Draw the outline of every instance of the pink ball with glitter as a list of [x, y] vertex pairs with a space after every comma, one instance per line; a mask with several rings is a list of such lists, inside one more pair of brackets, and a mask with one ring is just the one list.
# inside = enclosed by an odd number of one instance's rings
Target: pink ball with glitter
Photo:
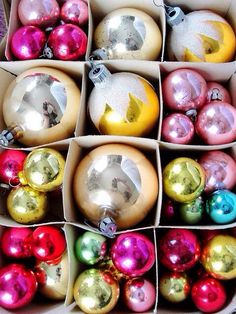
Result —
[[75, 24], [80, 26], [85, 25], [88, 21], [88, 4], [81, 0], [67, 0], [64, 4], [61, 9], [61, 19], [66, 23], [70, 23]]

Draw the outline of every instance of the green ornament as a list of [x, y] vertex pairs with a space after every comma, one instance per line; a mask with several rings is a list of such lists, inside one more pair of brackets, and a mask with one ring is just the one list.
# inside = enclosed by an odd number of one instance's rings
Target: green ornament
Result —
[[204, 205], [203, 201], [201, 197], [199, 197], [194, 200], [190, 202], [186, 203], [183, 203], [179, 205], [179, 211], [182, 222], [183, 221], [188, 224], [195, 224], [199, 222], [202, 218], [202, 217], [204, 210]]

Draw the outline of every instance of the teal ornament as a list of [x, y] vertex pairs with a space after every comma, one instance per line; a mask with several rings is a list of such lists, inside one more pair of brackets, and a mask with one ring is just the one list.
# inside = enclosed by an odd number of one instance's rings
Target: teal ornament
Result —
[[106, 249], [107, 247], [106, 242], [106, 238], [100, 234], [88, 231], [87, 231], [77, 238], [75, 245], [75, 254], [78, 260], [82, 263], [89, 265], [93, 265], [103, 259], [106, 254]]
[[225, 224], [234, 222], [236, 219], [236, 194], [230, 191], [226, 190], [220, 190], [213, 192], [206, 201], [206, 211], [214, 222], [218, 224]]
[[179, 212], [181, 220], [188, 224], [195, 224], [199, 222], [202, 218], [204, 210], [204, 203], [202, 199], [202, 197], [199, 197], [188, 203], [183, 203], [179, 205]]

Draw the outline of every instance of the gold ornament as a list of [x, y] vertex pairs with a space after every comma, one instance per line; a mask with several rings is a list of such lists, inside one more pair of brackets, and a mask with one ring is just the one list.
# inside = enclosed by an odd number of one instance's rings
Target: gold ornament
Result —
[[16, 222], [24, 224], [30, 224], [39, 222], [43, 219], [46, 214], [47, 210], [47, 197], [45, 193], [40, 192], [33, 189], [29, 186], [21, 186], [16, 188], [12, 189], [7, 198], [7, 208], [10, 215]]

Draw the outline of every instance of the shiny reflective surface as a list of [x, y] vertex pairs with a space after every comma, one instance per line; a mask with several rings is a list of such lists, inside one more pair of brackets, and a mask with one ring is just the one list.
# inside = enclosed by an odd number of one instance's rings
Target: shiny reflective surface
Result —
[[199, 197], [190, 202], [186, 203], [183, 203], [179, 205], [179, 211], [182, 222], [183, 221], [188, 224], [194, 224], [198, 223], [202, 219], [204, 211], [204, 203], [201, 196], [199, 196]]
[[88, 21], [88, 6], [86, 2], [81, 0], [67, 0], [63, 5], [61, 8], [61, 18], [64, 22], [69, 23], [75, 24], [80, 26], [85, 25]]
[[216, 101], [220, 101], [225, 102], [231, 104], [231, 97], [229, 91], [222, 85], [216, 82], [207, 82], [207, 102]]

